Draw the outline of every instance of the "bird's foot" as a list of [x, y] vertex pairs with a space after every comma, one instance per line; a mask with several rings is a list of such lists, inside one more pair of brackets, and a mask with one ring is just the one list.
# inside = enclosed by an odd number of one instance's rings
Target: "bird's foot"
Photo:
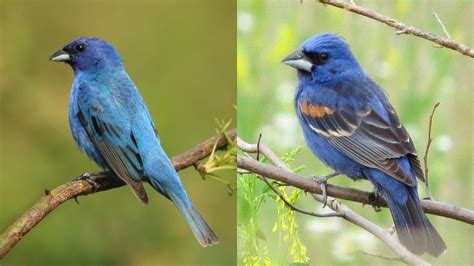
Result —
[[92, 194], [93, 193], [95, 193], [99, 187], [99, 185], [95, 180], [95, 178], [97, 178], [97, 176], [93, 174], [95, 173], [86, 172], [82, 174], [74, 179], [76, 181], [80, 181], [82, 180], [88, 182], [93, 188]]
[[374, 189], [369, 195], [369, 201], [371, 205], [376, 212], [380, 212], [381, 211], [381, 207], [379, 204], [379, 200], [381, 197], [381, 195], [379, 191], [374, 187]]
[[319, 183], [321, 188], [323, 199], [323, 209], [327, 204], [327, 181], [333, 177], [337, 176], [340, 174], [336, 172], [331, 174], [323, 176], [314, 176], [310, 177], [316, 182]]

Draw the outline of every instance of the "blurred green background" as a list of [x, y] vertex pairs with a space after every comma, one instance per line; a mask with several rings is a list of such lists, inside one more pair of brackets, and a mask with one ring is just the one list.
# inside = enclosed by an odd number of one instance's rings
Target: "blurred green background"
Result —
[[[2, 231], [43, 195], [45, 187], [51, 189], [86, 171], [98, 170], [97, 166], [78, 150], [70, 133], [67, 113], [69, 93], [74, 74], [68, 65], [48, 62], [50, 55], [71, 41], [81, 36], [97, 36], [111, 42], [121, 54], [128, 72], [140, 90], [152, 114], [164, 147], [169, 156], [179, 154], [215, 134], [215, 118], [227, 120], [232, 119], [235, 128], [236, 40], [236, 1], [139, 1], [2, 1], [0, 3], [0, 109], [1, 135], [0, 172], [0, 231]], [[190, 168], [179, 173], [193, 202], [217, 234], [221, 243], [215, 247], [201, 248], [175, 207], [147, 185], [150, 202], [145, 209], [130, 191], [126, 187], [79, 198], [80, 204], [69, 201], [52, 213], [13, 248], [0, 264], [5, 265], [230, 265], [236, 262], [236, 196], [229, 196], [226, 186], [211, 179], [203, 181], [195, 170]], [[234, 185], [235, 171], [219, 172]]]
[[[473, 104], [474, 94], [472, 89], [474, 68], [472, 59], [454, 51], [434, 47], [432, 43], [416, 37], [405, 35], [395, 35], [393, 29], [376, 21], [330, 6], [324, 6], [314, 1], [261, 1], [239, 0], [238, 5], [238, 57], [237, 61], [238, 81], [238, 135], [247, 142], [255, 143], [259, 133], [263, 134], [262, 141], [281, 155], [298, 146], [303, 146], [302, 150], [296, 157], [295, 165], [305, 165], [302, 175], [321, 175], [333, 173], [319, 162], [306, 147], [293, 107], [293, 100], [296, 83], [296, 74], [294, 69], [280, 63], [283, 58], [298, 47], [304, 40], [319, 32], [334, 32], [343, 36], [351, 46], [355, 55], [368, 74], [386, 90], [401, 119], [412, 136], [422, 157], [427, 141], [428, 118], [433, 106], [439, 100], [441, 104], [434, 118], [433, 133], [434, 139], [429, 158], [431, 192], [435, 199], [467, 208], [473, 209]], [[400, 264], [362, 254], [360, 250], [381, 254], [392, 255], [378, 239], [354, 225], [337, 218], [316, 218], [295, 214], [300, 237], [306, 246], [311, 265], [396, 265]], [[431, 221], [443, 237], [448, 246], [447, 253], [436, 259], [427, 256], [423, 257], [436, 265], [473, 265], [474, 231], [471, 225], [440, 217], [429, 215]], [[443, 35], [441, 28], [434, 18], [429, 1], [371, 1], [355, 0], [356, 3], [438, 35]], [[432, 5], [437, 11], [453, 38], [472, 47], [474, 43], [472, 29], [474, 6], [472, 1], [433, 1]], [[277, 219], [275, 200], [267, 200], [260, 208], [258, 216], [258, 230], [257, 241], [267, 248], [269, 260], [276, 265], [286, 265], [291, 262], [290, 248], [279, 241], [278, 234], [271, 231]], [[371, 207], [343, 201], [361, 215], [386, 228], [392, 225], [390, 214], [386, 209], [376, 214]], [[329, 183], [372, 191], [368, 182], [355, 182], [344, 177], [337, 177]], [[321, 205], [315, 205], [312, 199], [303, 196], [296, 204], [311, 211], [321, 211]], [[247, 202], [239, 195], [239, 226], [247, 222], [245, 210], [240, 209]], [[241, 230], [239, 238], [239, 264], [243, 261], [241, 240], [247, 232]], [[260, 185], [255, 188], [260, 191], [264, 186]]]

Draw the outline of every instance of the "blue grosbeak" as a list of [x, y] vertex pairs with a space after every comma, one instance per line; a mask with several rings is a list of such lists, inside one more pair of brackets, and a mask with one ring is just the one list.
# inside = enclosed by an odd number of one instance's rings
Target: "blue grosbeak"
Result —
[[282, 62], [297, 69], [298, 83], [294, 105], [307, 144], [313, 153], [323, 162], [337, 172], [354, 179], [368, 179], [374, 186], [376, 190], [386, 200], [393, 218], [398, 237], [402, 244], [416, 254], [428, 253], [438, 257], [446, 248], [445, 243], [424, 214], [417, 191], [417, 177], [424, 182], [424, 177], [413, 141], [402, 124], [384, 92], [364, 71], [348, 46], [341, 37], [330, 33], [323, 33], [312, 37], [303, 43], [299, 49], [285, 58]]

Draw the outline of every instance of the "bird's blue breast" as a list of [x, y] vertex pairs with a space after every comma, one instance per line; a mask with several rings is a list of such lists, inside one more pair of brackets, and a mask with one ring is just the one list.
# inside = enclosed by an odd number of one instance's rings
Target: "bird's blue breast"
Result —
[[[305, 96], [304, 87], [299, 87], [295, 99], [295, 109], [307, 144], [311, 151], [324, 163], [338, 172], [354, 179], [361, 178], [363, 177], [362, 166], [332, 146], [326, 139], [326, 138], [314, 132], [305, 120], [300, 109], [298, 107]], [[319, 99], [319, 101], [324, 101], [324, 99]]]

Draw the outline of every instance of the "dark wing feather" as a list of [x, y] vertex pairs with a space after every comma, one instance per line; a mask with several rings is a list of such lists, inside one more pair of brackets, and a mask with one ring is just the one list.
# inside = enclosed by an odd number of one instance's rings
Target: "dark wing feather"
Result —
[[100, 108], [89, 108], [87, 117], [79, 107], [77, 115], [92, 142], [105, 160], [113, 172], [127, 184], [142, 203], [146, 205], [149, 201], [145, 190], [140, 180], [143, 175], [143, 164], [140, 156], [135, 138], [132, 132], [127, 132], [101, 119], [101, 115]]
[[400, 122], [398, 117], [393, 107], [389, 103], [387, 107], [388, 115], [392, 125], [395, 125], [394, 129], [397, 135], [399, 135], [401, 139], [403, 139], [405, 144], [410, 150], [407, 156], [410, 164], [416, 176], [423, 182], [425, 182], [424, 174], [422, 170], [420, 162], [417, 155], [416, 149], [414, 145], [412, 140], [407, 131], [404, 127]]
[[389, 111], [390, 124], [385, 121], [370, 105], [366, 105], [362, 110], [356, 111], [349, 109], [337, 109], [319, 105], [312, 105], [308, 102], [304, 102], [299, 105], [301, 113], [312, 130], [325, 137], [337, 149], [343, 152], [352, 159], [365, 166], [378, 169], [409, 185], [413, 185], [417, 182], [407, 174], [401, 167], [396, 159], [403, 156], [407, 156], [416, 176], [422, 180], [424, 179], [413, 143], [406, 130], [400, 123], [396, 114], [390, 106]]

